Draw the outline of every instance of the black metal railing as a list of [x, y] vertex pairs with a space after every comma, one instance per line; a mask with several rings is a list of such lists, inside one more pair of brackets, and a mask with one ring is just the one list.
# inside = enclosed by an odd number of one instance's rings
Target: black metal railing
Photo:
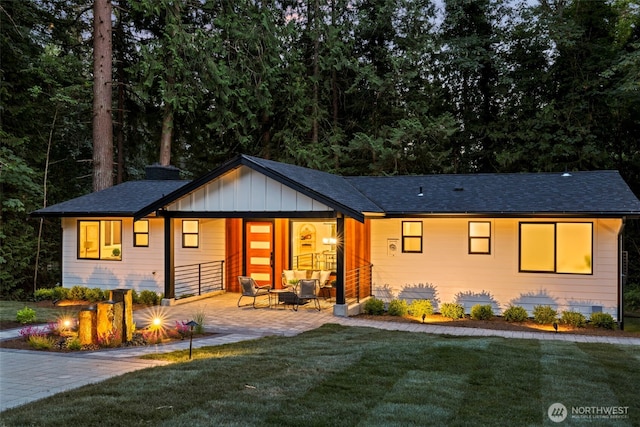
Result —
[[175, 298], [183, 298], [191, 296], [198, 296], [207, 293], [224, 289], [224, 261], [214, 261], [210, 262], [180, 266], [175, 266]]
[[292, 269], [307, 270], [336, 270], [336, 253], [324, 253], [310, 253], [294, 256], [292, 264]]
[[347, 271], [345, 275], [345, 302], [348, 304], [358, 303], [365, 298], [372, 295], [372, 274], [373, 264], [369, 264], [360, 265], [360, 267]]

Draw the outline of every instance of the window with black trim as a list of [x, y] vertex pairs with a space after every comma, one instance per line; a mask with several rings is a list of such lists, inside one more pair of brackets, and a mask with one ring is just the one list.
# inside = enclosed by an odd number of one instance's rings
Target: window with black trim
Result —
[[469, 254], [491, 254], [491, 222], [487, 221], [477, 222], [479, 221], [469, 221]]
[[524, 272], [537, 272], [575, 274], [593, 274], [592, 258], [593, 250], [593, 223], [582, 223], [559, 222], [557, 223], [520, 223], [520, 242], [519, 271]]
[[122, 235], [122, 228], [120, 220], [79, 220], [77, 237], [78, 259], [122, 260], [122, 245], [121, 241]]
[[149, 247], [149, 220], [138, 220], [134, 221], [133, 228], [134, 243], [134, 247]]
[[199, 220], [182, 220], [182, 248], [199, 248]]
[[423, 224], [422, 221], [402, 221], [402, 253], [422, 253]]

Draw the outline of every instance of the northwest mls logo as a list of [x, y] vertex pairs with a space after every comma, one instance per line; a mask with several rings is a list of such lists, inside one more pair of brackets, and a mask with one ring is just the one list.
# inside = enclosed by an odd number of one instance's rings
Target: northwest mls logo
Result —
[[554, 422], [558, 423], [563, 422], [566, 418], [568, 414], [567, 408], [561, 403], [555, 403], [550, 405], [547, 412], [549, 419]]
[[548, 407], [547, 415], [552, 422], [559, 423], [563, 422], [568, 416], [572, 419], [606, 420], [625, 419], [629, 418], [629, 406], [572, 406], [570, 411], [561, 403], [554, 403]]

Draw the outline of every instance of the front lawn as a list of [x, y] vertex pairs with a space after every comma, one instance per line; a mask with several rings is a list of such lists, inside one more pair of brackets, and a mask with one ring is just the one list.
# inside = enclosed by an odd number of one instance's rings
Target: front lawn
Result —
[[[551, 404], [562, 403], [569, 415], [562, 425], [638, 425], [640, 419], [640, 347], [510, 339], [437, 336], [421, 333], [397, 332], [330, 324], [294, 337], [272, 337], [222, 346], [194, 350], [192, 362], [188, 360], [188, 351], [153, 356], [177, 362], [169, 365], [140, 371], [64, 393], [2, 413], [0, 424], [10, 426], [128, 425], [182, 426], [215, 425], [332, 426], [445, 425], [454, 426], [559, 425], [550, 421], [547, 412]], [[588, 420], [571, 415], [572, 407], [581, 412], [594, 407], [624, 409], [627, 418]]]

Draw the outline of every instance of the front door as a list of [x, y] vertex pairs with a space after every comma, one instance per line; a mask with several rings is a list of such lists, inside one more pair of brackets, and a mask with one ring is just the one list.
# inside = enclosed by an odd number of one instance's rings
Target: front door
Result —
[[274, 271], [274, 226], [273, 222], [265, 221], [247, 221], [245, 224], [245, 269], [246, 275], [251, 277], [260, 285], [270, 284], [273, 287], [275, 283], [273, 279]]

